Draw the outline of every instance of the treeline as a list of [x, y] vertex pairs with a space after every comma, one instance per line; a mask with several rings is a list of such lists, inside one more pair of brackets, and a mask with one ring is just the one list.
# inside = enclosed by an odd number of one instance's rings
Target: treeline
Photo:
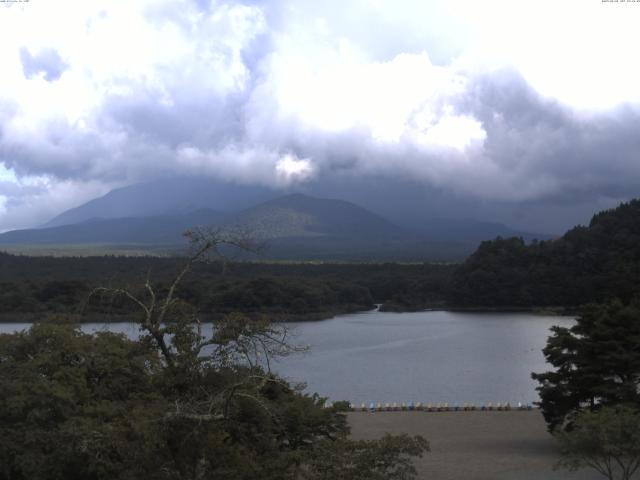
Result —
[[543, 306], [577, 306], [591, 302], [599, 302], [614, 297], [626, 301], [637, 295], [640, 284], [640, 200], [633, 200], [616, 208], [596, 214], [587, 227], [579, 226], [572, 229], [560, 238], [526, 245], [522, 239], [515, 238], [486, 241], [452, 274], [449, 302], [461, 306], [509, 306], [520, 307]]
[[[194, 307], [203, 315], [236, 312], [266, 314], [274, 320], [317, 319], [340, 313], [370, 309], [377, 303], [388, 304], [390, 309], [416, 309], [428, 304], [442, 304], [446, 298], [448, 278], [455, 267], [450, 265], [356, 264], [279, 264], [240, 262], [223, 265], [218, 263], [204, 263], [196, 265], [187, 281], [180, 285], [179, 297]], [[89, 318], [93, 316], [120, 317], [137, 311], [134, 304], [123, 297], [105, 296], [94, 290], [99, 287], [124, 288], [144, 297], [144, 284], [148, 279], [160, 291], [166, 291], [184, 262], [182, 258], [135, 257], [68, 257], [62, 258], [17, 256], [0, 253], [0, 311], [4, 319], [12, 319], [19, 315], [57, 313], [81, 313]]]

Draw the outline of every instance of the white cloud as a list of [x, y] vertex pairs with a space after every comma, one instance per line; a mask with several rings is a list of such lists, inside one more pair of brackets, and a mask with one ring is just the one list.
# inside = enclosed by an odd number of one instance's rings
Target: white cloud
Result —
[[219, 178], [236, 183], [259, 184], [272, 187], [284, 187], [307, 180], [314, 174], [314, 168], [311, 158], [299, 158], [292, 154], [281, 154], [277, 151], [260, 148], [252, 148], [231, 144], [219, 150], [204, 150], [191, 146], [183, 146], [178, 149], [177, 156], [179, 171], [185, 174], [206, 175]]
[[446, 114], [435, 123], [428, 123], [425, 125], [419, 125], [416, 134], [416, 141], [420, 144], [428, 148], [432, 146], [437, 147], [453, 148], [459, 151], [463, 151], [474, 144], [479, 145], [485, 140], [486, 134], [480, 122], [468, 115], [450, 115]]
[[10, 229], [27, 228], [43, 224], [62, 211], [70, 208], [104, 194], [118, 184], [107, 184], [97, 181], [84, 182], [68, 180], [64, 181], [44, 176], [34, 177], [35, 176], [23, 177], [16, 181], [4, 182], [0, 179], [0, 232]]
[[14, 171], [5, 167], [1, 162], [0, 165], [0, 182], [10, 182], [14, 183], [17, 182], [17, 178]]
[[473, 0], [461, 0], [451, 4], [451, 13], [464, 23], [473, 34], [473, 47], [465, 50], [465, 60], [476, 65], [497, 62], [515, 67], [532, 86], [543, 95], [551, 97], [579, 110], [599, 110], [611, 108], [622, 103], [640, 102], [640, 92], [637, 87], [640, 80], [640, 66], [634, 60], [640, 40], [640, 4], [632, 2], [612, 3], [595, 0], [541, 0], [534, 2], [523, 0], [488, 0], [481, 2]]
[[[432, 65], [427, 54], [400, 54], [387, 62], [368, 62], [357, 57], [346, 40], [341, 40], [338, 44], [317, 53], [301, 52], [286, 45], [278, 50], [270, 60], [266, 85], [257, 88], [258, 95], [263, 88], [267, 94], [259, 96], [259, 102], [269, 101], [269, 96], [277, 105], [277, 118], [297, 121], [308, 128], [331, 132], [338, 132], [353, 129], [365, 129], [370, 132], [373, 138], [383, 141], [398, 141], [406, 132], [412, 116], [419, 111], [423, 115], [439, 116], [443, 100], [464, 90], [465, 79], [449, 69]], [[323, 58], [322, 62], [315, 62], [317, 57]]]
[[313, 165], [310, 159], [307, 158], [299, 159], [293, 155], [288, 154], [277, 160], [275, 167], [276, 172], [281, 184], [288, 185], [292, 183], [296, 183], [307, 180], [312, 176], [314, 169]]

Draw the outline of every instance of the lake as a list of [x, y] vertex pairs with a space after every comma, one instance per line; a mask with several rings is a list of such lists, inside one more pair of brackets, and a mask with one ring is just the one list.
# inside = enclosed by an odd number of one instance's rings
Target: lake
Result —
[[[544, 316], [522, 313], [467, 313], [436, 311], [409, 313], [395, 313], [371, 311], [340, 316], [327, 320], [315, 322], [293, 322], [286, 325], [292, 330], [294, 343], [309, 346], [309, 351], [278, 360], [272, 368], [291, 381], [307, 383], [309, 392], [317, 392], [334, 400], [348, 400], [355, 403], [381, 402], [466, 403], [508, 402], [512, 404], [537, 401], [536, 383], [529, 378], [531, 373], [550, 369], [541, 353], [552, 325], [570, 326], [575, 322], [569, 317]], [[122, 332], [133, 338], [138, 334], [138, 326], [128, 323], [110, 324], [83, 324], [82, 329], [87, 332], [106, 329]], [[29, 324], [21, 323], [0, 324], [0, 332], [9, 332], [28, 328]]]

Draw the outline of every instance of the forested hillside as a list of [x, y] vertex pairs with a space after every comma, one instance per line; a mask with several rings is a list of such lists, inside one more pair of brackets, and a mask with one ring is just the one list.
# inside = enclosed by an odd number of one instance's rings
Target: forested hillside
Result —
[[460, 306], [511, 306], [522, 307], [560, 305], [565, 306], [575, 306], [612, 297], [628, 300], [638, 293], [640, 284], [640, 200], [633, 200], [614, 209], [595, 214], [588, 226], [577, 226], [558, 239], [527, 244], [520, 238], [502, 239], [482, 242], [478, 250], [465, 261], [455, 272], [452, 278], [450, 302]]

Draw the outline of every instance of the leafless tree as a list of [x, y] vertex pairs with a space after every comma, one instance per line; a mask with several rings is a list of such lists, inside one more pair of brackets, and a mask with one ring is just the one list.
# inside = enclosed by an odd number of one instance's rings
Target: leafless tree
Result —
[[178, 418], [203, 422], [225, 418], [232, 398], [250, 398], [266, 408], [256, 393], [268, 382], [280, 381], [271, 372], [271, 360], [277, 356], [285, 356], [305, 349], [289, 343], [289, 333], [285, 325], [276, 325], [264, 319], [253, 319], [239, 313], [227, 315], [214, 323], [210, 335], [204, 335], [198, 312], [181, 301], [176, 293], [180, 284], [197, 262], [216, 261], [222, 263], [222, 274], [233, 251], [258, 253], [264, 247], [247, 232], [236, 229], [232, 231], [208, 228], [195, 228], [184, 232], [189, 242], [188, 254], [184, 263], [164, 294], [159, 294], [148, 275], [144, 284], [144, 294], [136, 294], [127, 288], [100, 287], [93, 290], [90, 295], [122, 296], [137, 305], [141, 312], [140, 328], [158, 350], [167, 369], [185, 369], [192, 373], [206, 367], [218, 369], [241, 367], [245, 373], [237, 377], [238, 381], [219, 389], [200, 389], [192, 398], [176, 400], [173, 411], [167, 413], [167, 418], [172, 419]]

